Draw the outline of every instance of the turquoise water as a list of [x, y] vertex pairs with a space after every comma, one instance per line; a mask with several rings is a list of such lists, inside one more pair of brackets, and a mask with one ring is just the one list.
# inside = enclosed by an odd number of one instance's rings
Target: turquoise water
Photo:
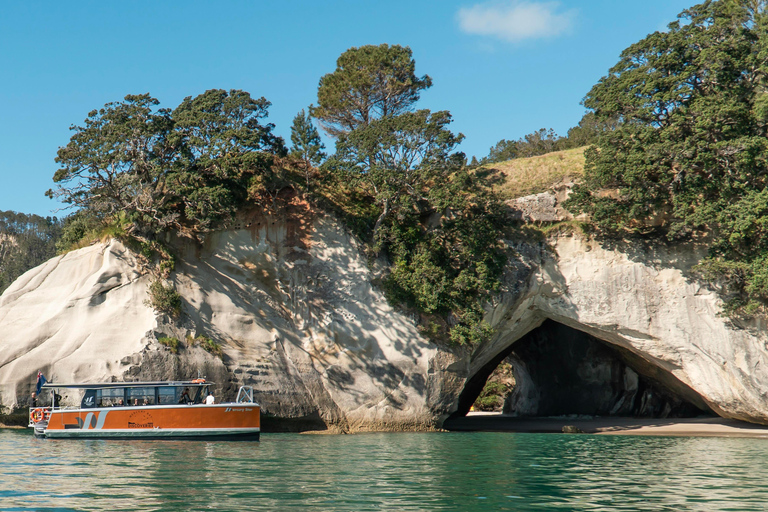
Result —
[[21, 430], [0, 430], [0, 511], [82, 511], [86, 510], [197, 511], [245, 511], [249, 510], [304, 511], [432, 510], [593, 511], [632, 510], [673, 511], [768, 510], [768, 441], [759, 439], [719, 438], [691, 438], [492, 433], [374, 434], [339, 436], [264, 434], [261, 442], [41, 440]]

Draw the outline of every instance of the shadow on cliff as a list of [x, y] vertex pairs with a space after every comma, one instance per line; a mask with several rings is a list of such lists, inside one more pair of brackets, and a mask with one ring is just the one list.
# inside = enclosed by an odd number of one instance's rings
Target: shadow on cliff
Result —
[[[283, 420], [297, 428], [318, 430], [320, 417], [324, 423], [344, 422], [343, 410], [384, 405], [403, 410], [409, 395], [399, 391], [406, 386], [421, 391], [427, 386], [414, 361], [423, 356], [422, 348], [410, 342], [417, 333], [404, 322], [392, 322], [392, 316], [398, 314], [384, 301], [359, 300], [371, 295], [370, 272], [365, 264], [365, 257], [353, 241], [353, 251], [348, 246], [349, 234], [341, 228], [314, 230], [315, 219], [305, 211], [300, 215], [254, 216], [240, 221], [231, 232], [210, 235], [203, 246], [192, 247], [179, 264], [177, 282], [194, 290], [184, 300], [185, 322], [197, 332], [221, 341], [225, 348], [224, 360], [229, 369], [246, 364], [249, 340], [235, 340], [226, 330], [222, 317], [230, 316], [229, 322], [247, 323], [274, 333], [269, 363], [285, 370], [284, 375], [272, 375], [273, 383], [284, 383], [285, 389], [258, 393], [274, 429]], [[319, 246], [325, 258], [314, 257], [310, 249]], [[338, 392], [347, 403], [337, 407], [334, 397]]]

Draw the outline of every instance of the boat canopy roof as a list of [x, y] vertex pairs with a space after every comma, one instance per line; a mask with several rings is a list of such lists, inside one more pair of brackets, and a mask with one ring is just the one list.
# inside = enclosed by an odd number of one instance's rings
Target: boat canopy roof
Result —
[[61, 383], [47, 382], [41, 387], [46, 388], [62, 388], [85, 389], [102, 389], [152, 387], [200, 387], [215, 384], [212, 382], [206, 381], [203, 379], [196, 379], [188, 381], [160, 381], [138, 382], [120, 382], [98, 383]]

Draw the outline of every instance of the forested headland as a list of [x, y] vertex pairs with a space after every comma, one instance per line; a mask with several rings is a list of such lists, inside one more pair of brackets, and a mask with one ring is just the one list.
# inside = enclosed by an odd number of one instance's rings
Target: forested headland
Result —
[[[512, 254], [502, 239], [522, 235], [507, 217], [497, 171], [503, 162], [570, 149], [579, 160], [584, 147], [584, 173], [566, 206], [574, 213], [588, 213], [596, 237], [640, 236], [674, 241], [700, 239], [711, 245], [711, 256], [695, 268], [701, 277], [721, 286], [730, 313], [751, 315], [762, 311], [768, 302], [768, 195], [766, 191], [768, 131], [768, 17], [762, 0], [714, 0], [686, 9], [666, 31], [657, 31], [623, 51], [618, 63], [585, 96], [586, 116], [563, 137], [544, 127], [516, 140], [501, 139], [486, 156], [469, 160], [458, 149], [464, 135], [451, 131], [451, 112], [419, 109], [420, 93], [434, 85], [429, 75], [418, 75], [410, 47], [383, 44], [350, 48], [337, 59], [336, 69], [320, 78], [315, 103], [295, 115], [289, 142], [277, 136], [267, 119], [270, 101], [240, 90], [209, 90], [170, 109], [149, 94], [133, 94], [89, 112], [82, 125], [74, 126], [70, 143], [59, 149], [53, 187], [47, 194], [72, 207], [75, 213], [61, 221], [53, 220], [47, 236], [62, 252], [101, 237], [114, 236], [129, 240], [167, 273], [173, 269], [173, 250], [163, 245], [164, 233], [172, 231], [201, 241], [210, 230], [226, 227], [242, 209], [257, 206], [273, 209], [286, 189], [339, 216], [364, 244], [371, 258], [387, 260], [389, 269], [381, 284], [392, 302], [419, 314], [424, 333], [439, 341], [474, 345], [491, 334], [482, 320], [484, 305], [499, 288], [502, 270]], [[324, 147], [316, 124], [334, 140], [334, 148]], [[14, 275], [3, 262], [0, 286]], [[522, 187], [516, 194], [540, 190]]]

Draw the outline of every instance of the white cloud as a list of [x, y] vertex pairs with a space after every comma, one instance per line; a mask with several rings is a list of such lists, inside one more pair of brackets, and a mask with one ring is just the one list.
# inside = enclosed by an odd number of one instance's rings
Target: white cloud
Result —
[[576, 14], [576, 10], [559, 11], [560, 2], [534, 2], [523, 0], [506, 0], [504, 1], [493, 1], [462, 8], [457, 12], [457, 17], [461, 30], [467, 33], [494, 37], [511, 42], [517, 42], [529, 39], [552, 37], [564, 33], [570, 29]]

